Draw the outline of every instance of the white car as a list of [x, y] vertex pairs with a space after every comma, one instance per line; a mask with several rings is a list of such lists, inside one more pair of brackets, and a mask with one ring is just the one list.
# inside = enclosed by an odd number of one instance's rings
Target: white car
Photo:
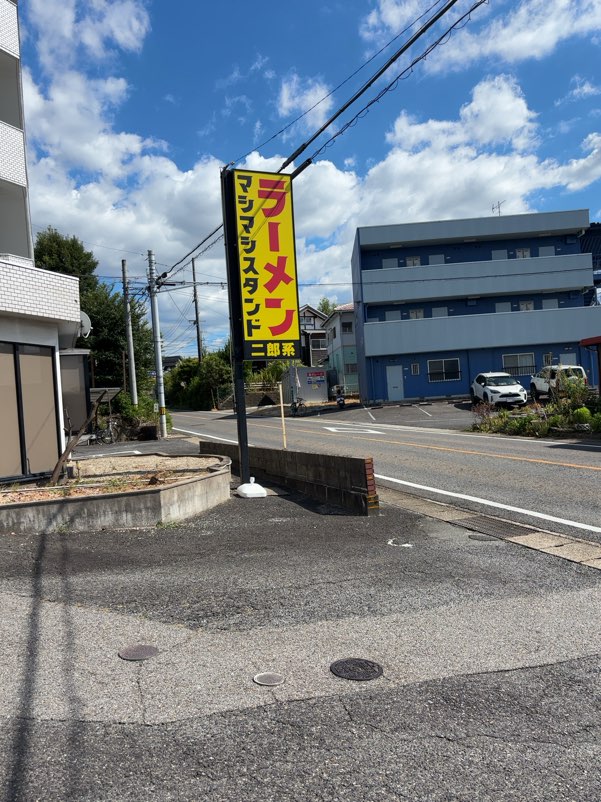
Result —
[[568, 381], [580, 381], [587, 385], [588, 381], [586, 371], [582, 366], [576, 365], [552, 365], [544, 368], [537, 373], [531, 376], [530, 391], [533, 399], [537, 400], [543, 395], [549, 395], [556, 387], [558, 378]]
[[527, 392], [523, 386], [510, 374], [502, 372], [488, 372], [478, 374], [472, 384], [470, 390], [470, 396], [473, 403], [484, 402], [495, 406], [504, 404], [512, 406], [516, 405], [521, 406], [526, 404], [528, 399]]

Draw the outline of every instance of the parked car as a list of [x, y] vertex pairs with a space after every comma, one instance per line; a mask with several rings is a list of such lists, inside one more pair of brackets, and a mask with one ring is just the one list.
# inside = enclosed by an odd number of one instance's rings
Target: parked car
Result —
[[544, 368], [537, 373], [531, 376], [530, 385], [530, 393], [533, 399], [537, 400], [543, 395], [547, 395], [555, 389], [557, 385], [558, 378], [570, 381], [581, 380], [587, 385], [588, 381], [585, 369], [581, 366], [577, 365], [552, 365]]
[[510, 374], [502, 372], [489, 372], [478, 374], [472, 383], [470, 390], [470, 396], [473, 403], [485, 402], [495, 406], [504, 404], [512, 406], [522, 406], [526, 404], [528, 399], [527, 392], [523, 386]]

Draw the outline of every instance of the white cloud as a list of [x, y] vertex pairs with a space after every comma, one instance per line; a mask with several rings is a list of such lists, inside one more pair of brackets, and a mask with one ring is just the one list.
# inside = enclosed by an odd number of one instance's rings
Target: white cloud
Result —
[[[381, 44], [384, 40], [397, 35], [403, 31], [411, 28], [415, 22], [424, 15], [424, 6], [416, 0], [379, 0], [376, 6], [360, 24], [360, 34], [366, 41]], [[429, 17], [425, 16], [421, 21], [422, 23]]]
[[[437, 72], [447, 72], [451, 70], [462, 70], [482, 58], [488, 59], [489, 63], [501, 61], [510, 64], [517, 63], [531, 59], [540, 59], [552, 53], [560, 43], [574, 37], [592, 36], [601, 30], [601, 2], [597, 0], [523, 0], [516, 4], [505, 1], [506, 14], [498, 13], [490, 21], [485, 6], [479, 7], [466, 27], [454, 33], [448, 43], [438, 49], [427, 61], [425, 68]], [[448, 25], [453, 19], [452, 12], [439, 23]]]
[[387, 135], [387, 141], [407, 149], [419, 148], [427, 143], [433, 148], [445, 150], [470, 143], [485, 146], [508, 144], [519, 151], [531, 148], [536, 142], [536, 115], [528, 107], [522, 92], [514, 79], [508, 76], [500, 75], [480, 82], [472, 91], [472, 99], [460, 109], [459, 119], [455, 121], [431, 120], [420, 124], [403, 112], [396, 121], [392, 132]]
[[574, 75], [570, 82], [573, 88], [562, 98], [555, 101], [555, 106], [560, 106], [567, 102], [574, 102], [596, 96], [601, 95], [601, 87], [594, 84], [578, 75]]
[[115, 46], [125, 51], [137, 52], [141, 49], [145, 38], [150, 29], [150, 22], [148, 14], [143, 5], [137, 0], [96, 0], [89, 4], [89, 14], [83, 15], [78, 25], [81, 41], [90, 53], [99, 58], [105, 57], [108, 48]]
[[135, 52], [140, 50], [150, 29], [150, 20], [143, 3], [138, 0], [94, 0], [90, 2], [83, 0], [30, 0], [29, 18], [35, 21], [39, 57], [42, 65], [50, 72], [67, 68], [75, 63], [81, 46], [88, 55], [102, 59], [115, 47], [123, 50]]
[[330, 90], [325, 83], [317, 79], [302, 79], [295, 73], [291, 73], [281, 84], [278, 100], [278, 114], [284, 118], [295, 115], [304, 114], [303, 127], [311, 130], [321, 126], [327, 120], [332, 108], [332, 98], [326, 96]]

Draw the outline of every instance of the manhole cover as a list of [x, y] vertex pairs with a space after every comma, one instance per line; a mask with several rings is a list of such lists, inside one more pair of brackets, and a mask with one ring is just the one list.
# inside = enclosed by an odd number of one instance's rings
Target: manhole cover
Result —
[[370, 660], [359, 658], [349, 658], [336, 661], [330, 665], [330, 669], [332, 673], [341, 678], [359, 681], [366, 681], [379, 678], [383, 673], [382, 667], [378, 664]]
[[469, 534], [468, 537], [473, 540], [480, 541], [495, 541], [499, 539], [497, 538], [483, 534]]
[[280, 685], [284, 683], [284, 677], [278, 673], [270, 672], [265, 672], [257, 674], [253, 677], [253, 681], [257, 684], [265, 686], [276, 686]]
[[159, 652], [158, 648], [150, 645], [138, 644], [133, 646], [127, 647], [118, 652], [118, 655], [121, 659], [131, 661], [142, 661], [156, 656]]

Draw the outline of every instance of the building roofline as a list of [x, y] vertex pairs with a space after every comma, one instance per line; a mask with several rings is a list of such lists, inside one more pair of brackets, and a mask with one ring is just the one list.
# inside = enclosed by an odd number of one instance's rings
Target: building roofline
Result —
[[483, 217], [477, 218], [453, 219], [362, 227], [356, 229], [356, 238], [361, 249], [375, 249], [385, 247], [400, 247], [416, 244], [506, 238], [518, 235], [525, 236], [580, 234], [589, 228], [589, 209], [584, 209]]

